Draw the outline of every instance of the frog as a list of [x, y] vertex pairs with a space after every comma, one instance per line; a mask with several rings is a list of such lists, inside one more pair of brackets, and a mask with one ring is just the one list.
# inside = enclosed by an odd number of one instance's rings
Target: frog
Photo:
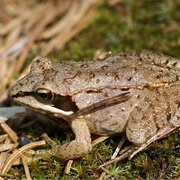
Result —
[[175, 131], [179, 130], [180, 124], [180, 83], [179, 79], [180, 75], [180, 62], [178, 58], [156, 53], [149, 50], [130, 50], [114, 54], [107, 54], [107, 56], [93, 60], [79, 61], [71, 60], [59, 62], [53, 62], [49, 59], [45, 57], [38, 57], [32, 64], [29, 73], [24, 77], [15, 83], [11, 88], [10, 95], [13, 100], [27, 108], [46, 115], [55, 117], [61, 121], [65, 121], [70, 127], [75, 136], [74, 140], [60, 144], [54, 144], [51, 150], [51, 154], [61, 159], [66, 160], [82, 157], [92, 151], [92, 143], [91, 134], [95, 134], [101, 136], [120, 136], [124, 133], [128, 140], [137, 147], [132, 156], [145, 149], [154, 142], [166, 136]]

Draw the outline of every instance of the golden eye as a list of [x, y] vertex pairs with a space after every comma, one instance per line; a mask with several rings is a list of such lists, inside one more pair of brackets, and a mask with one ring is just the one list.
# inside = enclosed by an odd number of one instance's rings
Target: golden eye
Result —
[[51, 91], [50, 91], [46, 89], [40, 88], [41, 89], [37, 89], [35, 93], [36, 94], [36, 98], [41, 101], [48, 102], [52, 102], [55, 98], [54, 92], [53, 94]]

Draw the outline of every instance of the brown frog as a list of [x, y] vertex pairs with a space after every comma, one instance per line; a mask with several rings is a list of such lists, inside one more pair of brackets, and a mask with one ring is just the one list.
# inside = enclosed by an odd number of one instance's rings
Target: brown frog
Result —
[[64, 119], [70, 126], [75, 135], [75, 139], [71, 142], [60, 145], [54, 145], [52, 149], [52, 154], [62, 159], [71, 159], [80, 157], [90, 152], [92, 148], [90, 133], [110, 136], [125, 133], [129, 141], [139, 147], [132, 155], [144, 149], [153, 142], [161, 138], [178, 129], [180, 125], [180, 88], [179, 73], [180, 64], [179, 59], [163, 55], [159, 55], [147, 50], [138, 51], [133, 50], [113, 55], [108, 55], [104, 58], [93, 61], [76, 62], [72, 60], [70, 61], [55, 63], [46, 58], [39, 58], [32, 63], [30, 73], [16, 83], [11, 90], [11, 96], [13, 100], [32, 110]]

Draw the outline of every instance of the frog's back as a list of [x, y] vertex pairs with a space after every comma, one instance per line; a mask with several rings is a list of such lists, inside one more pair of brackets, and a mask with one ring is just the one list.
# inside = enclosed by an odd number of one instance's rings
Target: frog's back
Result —
[[179, 80], [179, 72], [174, 67], [174, 71], [171, 66], [176, 65], [176, 67], [180, 66], [176, 58], [170, 58], [169, 56], [159, 55], [147, 50], [142, 51], [130, 51], [122, 53], [115, 55], [111, 55], [107, 58], [94, 61], [90, 61], [78, 62], [73, 61], [63, 62], [59, 64], [61, 67], [59, 72], [62, 82], [69, 90], [68, 94], [73, 94], [81, 92], [88, 92], [93, 91], [95, 92], [100, 91], [105, 88], [114, 89], [121, 89], [135, 87], [139, 87], [143, 88], [152, 84], [156, 84], [156, 86], [168, 83], [168, 84], [173, 83]]

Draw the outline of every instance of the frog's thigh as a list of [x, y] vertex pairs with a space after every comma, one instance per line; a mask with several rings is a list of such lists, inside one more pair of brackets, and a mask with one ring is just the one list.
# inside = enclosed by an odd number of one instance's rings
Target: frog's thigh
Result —
[[[163, 101], [161, 97], [161, 100], [157, 99], [148, 103], [141, 104], [134, 109], [129, 118], [126, 130], [126, 134], [128, 139], [134, 144], [140, 146], [148, 142], [153, 142], [163, 137], [171, 132], [175, 129], [179, 127], [180, 127], [180, 109], [174, 109], [170, 110], [168, 104], [164, 101]], [[172, 113], [175, 112], [174, 114]]]
[[72, 129], [75, 135], [75, 140], [71, 141], [70, 143], [66, 143], [62, 145], [57, 145], [52, 148], [52, 154], [58, 158], [67, 160], [68, 159], [72, 159], [76, 158], [81, 157], [86, 154], [90, 152], [92, 148], [90, 131], [87, 125], [83, 119], [76, 119], [72, 121], [71, 126]]
[[157, 140], [161, 139], [162, 138], [179, 129], [180, 127], [180, 109], [178, 109], [178, 110], [173, 116], [170, 120], [170, 121], [157, 131], [157, 133], [151, 137], [145, 142], [147, 143], [142, 144], [138, 149], [131, 154], [130, 159], [139, 152], [147, 148], [149, 145]]
[[140, 146], [146, 142], [150, 137], [154, 136], [161, 127], [162, 126], [167, 123], [167, 115], [164, 113], [155, 114], [155, 108], [151, 103], [146, 106], [137, 106], [133, 111], [130, 116], [127, 124], [126, 133], [128, 140], [132, 142], [134, 144]]

